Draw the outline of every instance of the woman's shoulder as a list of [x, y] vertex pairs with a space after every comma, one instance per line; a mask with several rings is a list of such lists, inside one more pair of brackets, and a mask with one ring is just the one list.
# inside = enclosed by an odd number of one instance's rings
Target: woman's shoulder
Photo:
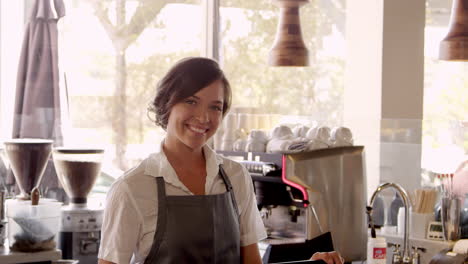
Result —
[[[251, 183], [251, 179], [250, 174], [249, 174], [247, 169], [239, 162], [228, 157], [226, 157], [219, 155], [219, 158], [222, 159], [221, 164], [221, 166], [230, 180], [232, 184], [236, 190], [244, 189], [246, 185], [252, 184]], [[236, 186], [240, 186], [240, 188], [236, 188]]]
[[113, 184], [113, 188], [128, 188], [130, 192], [134, 189], [136, 189], [135, 191], [143, 189], [146, 187], [151, 187], [151, 182], [155, 182], [155, 177], [148, 175], [147, 170], [148, 165], [151, 161], [152, 155], [149, 156], [132, 168], [126, 171], [120, 176], [116, 180]]
[[147, 161], [147, 158], [140, 162], [140, 163], [124, 172], [122, 175], [117, 178], [117, 181], [120, 181], [128, 183], [139, 179], [145, 174], [145, 170]]
[[228, 157], [224, 156], [220, 154], [217, 154], [217, 159], [219, 159], [220, 163], [221, 163], [224, 170], [231, 170], [235, 172], [243, 173], [245, 169], [245, 167], [239, 162]]

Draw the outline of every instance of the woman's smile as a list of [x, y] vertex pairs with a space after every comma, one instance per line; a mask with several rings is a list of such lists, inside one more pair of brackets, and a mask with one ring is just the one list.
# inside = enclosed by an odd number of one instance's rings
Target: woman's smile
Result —
[[201, 126], [196, 126], [188, 124], [185, 126], [191, 131], [197, 134], [204, 135], [206, 135], [209, 130], [209, 128], [199, 127]]

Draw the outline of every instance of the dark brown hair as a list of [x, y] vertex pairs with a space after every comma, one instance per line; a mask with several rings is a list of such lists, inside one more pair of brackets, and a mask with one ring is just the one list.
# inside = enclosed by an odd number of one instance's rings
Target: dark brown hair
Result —
[[154, 122], [166, 130], [171, 109], [176, 104], [180, 102], [184, 99], [193, 95], [215, 81], [221, 80], [224, 87], [223, 118], [231, 106], [231, 90], [230, 85], [222, 70], [217, 62], [211, 59], [202, 57], [190, 57], [181, 60], [174, 65], [166, 74], [157, 85], [157, 93], [148, 110], [155, 115]]

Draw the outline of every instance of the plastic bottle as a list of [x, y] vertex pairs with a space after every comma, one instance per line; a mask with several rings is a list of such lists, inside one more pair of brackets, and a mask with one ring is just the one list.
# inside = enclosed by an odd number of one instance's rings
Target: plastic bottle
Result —
[[398, 212], [400, 207], [404, 207], [404, 205], [402, 199], [396, 192], [393, 200], [388, 210], [387, 218], [388, 222], [387, 221], [388, 225], [393, 226], [397, 226]]
[[379, 196], [376, 196], [374, 202], [372, 206], [372, 218], [375, 226], [377, 227], [381, 227], [383, 226], [385, 221], [384, 220], [385, 215], [384, 212], [385, 208], [383, 199]]
[[386, 264], [386, 258], [387, 246], [386, 241], [384, 237], [378, 237], [374, 238], [370, 237], [368, 238], [367, 251], [367, 264]]

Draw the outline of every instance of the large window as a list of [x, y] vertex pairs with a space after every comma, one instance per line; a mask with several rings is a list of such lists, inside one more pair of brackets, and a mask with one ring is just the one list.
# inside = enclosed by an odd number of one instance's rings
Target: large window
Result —
[[[70, 108], [70, 125], [65, 134], [68, 144], [104, 145], [108, 164], [123, 170], [128, 169], [152, 151], [163, 135], [163, 131], [149, 121], [146, 109], [154, 95], [156, 83], [174, 62], [185, 56], [204, 56], [202, 50], [203, 36], [209, 35], [202, 32], [205, 14], [203, 2], [196, 1], [180, 3], [153, 1], [141, 10], [143, 4], [149, 1], [126, 1], [123, 6], [116, 6], [117, 1], [104, 1], [99, 4], [91, 5], [89, 1], [68, 1], [67, 6], [68, 13], [61, 25], [62, 69], [66, 74]], [[282, 116], [301, 116], [309, 120], [319, 121], [329, 125], [338, 125], [342, 123], [344, 61], [344, 1], [336, 1], [332, 4], [314, 1], [300, 8], [304, 39], [311, 54], [311, 67], [274, 68], [267, 65], [268, 52], [273, 43], [278, 15], [278, 7], [268, 0], [258, 1], [220, 1], [220, 19], [215, 21], [220, 23], [220, 61], [233, 87], [234, 107], [253, 107], [258, 114], [274, 114]], [[112, 33], [106, 21], [116, 28], [119, 23], [129, 30], [122, 30], [122, 35]]]
[[427, 0], [425, 39], [425, 74], [424, 107], [423, 135], [422, 168], [432, 172], [453, 172], [463, 159], [467, 159], [468, 149], [468, 66], [466, 62], [442, 61], [438, 60], [439, 42], [447, 35], [452, 1]]
[[198, 1], [188, 1], [184, 3], [165, 1], [95, 1], [93, 5], [88, 1], [67, 1], [67, 15], [63, 20], [60, 28], [61, 36], [61, 69], [65, 72], [69, 97], [70, 125], [65, 133], [66, 144], [81, 144], [104, 146], [106, 150], [107, 164], [125, 170], [132, 166], [152, 150], [163, 134], [148, 118], [147, 109], [155, 93], [156, 84], [170, 66], [183, 57], [201, 55], [202, 33], [202, 9]]
[[14, 96], [16, 81], [16, 75], [18, 67], [19, 56], [23, 37], [24, 21], [24, 5], [23, 1], [7, 1], [0, 1], [0, 139], [10, 137], [11, 133], [13, 116], [12, 112], [14, 101]]
[[[311, 67], [269, 67], [267, 63], [268, 53], [274, 40], [279, 10], [272, 0], [219, 0], [219, 18], [206, 19], [217, 12], [206, 12], [207, 0], [175, 1], [112, 0], [104, 1], [65, 0], [67, 15], [59, 22], [60, 38], [60, 62], [62, 87], [67, 90], [69, 98], [69, 119], [64, 128], [65, 144], [100, 146], [106, 149], [106, 167], [124, 170], [132, 166], [149, 153], [165, 134], [148, 119], [146, 108], [154, 96], [156, 83], [174, 62], [185, 56], [207, 56], [204, 44], [210, 39], [219, 40], [219, 53], [219, 59], [233, 87], [234, 112], [248, 109], [254, 114], [275, 116], [277, 122], [281, 116], [304, 122], [316, 122], [333, 126], [343, 124], [343, 95], [345, 63], [345, 1], [311, 1], [300, 8], [302, 33], [311, 58]], [[437, 59], [438, 44], [446, 33], [452, 1], [427, 0], [425, 40], [425, 77], [422, 168], [429, 171], [449, 171], [466, 156], [468, 149], [468, 89], [468, 66], [463, 62], [444, 62]], [[1, 113], [0, 136], [5, 139], [11, 135], [13, 97], [24, 23], [24, 12], [32, 1], [1, 1], [0, 43], [1, 53], [0, 82]], [[209, 20], [219, 24], [219, 36], [212, 37], [213, 32], [204, 32], [208, 27]]]
[[[233, 88], [234, 109], [250, 108], [254, 114], [273, 115], [278, 122], [283, 116], [292, 121], [317, 122], [331, 126], [342, 124], [345, 52], [345, 1], [312, 1], [300, 8], [303, 37], [310, 53], [311, 67], [271, 67], [267, 65], [268, 52], [273, 44], [279, 12], [278, 7], [271, 0], [220, 0], [217, 12], [212, 12], [210, 0], [173, 1], [113, 0], [104, 1], [66, 0], [66, 16], [59, 21], [59, 53], [61, 86], [68, 95], [68, 105], [65, 105], [64, 140], [66, 145], [102, 147], [106, 150], [104, 170], [114, 176], [133, 166], [153, 150], [165, 133], [150, 121], [147, 114], [147, 107], [155, 95], [155, 84], [177, 60], [189, 56], [207, 56], [206, 42], [210, 39], [219, 40], [218, 51], [220, 63], [225, 70]], [[8, 74], [10, 82], [1, 86], [2, 96], [12, 102], [19, 50], [9, 53], [2, 49], [2, 62], [7, 59], [12, 68], [2, 68], [2, 74]], [[15, 38], [15, 47], [21, 45], [23, 21], [7, 24], [8, 29], [18, 33], [9, 35], [9, 39]], [[25, 1], [26, 7], [7, 11], [13, 14], [23, 12], [32, 1]], [[210, 22], [219, 23], [219, 36], [211, 29]], [[2, 137], [8, 137], [10, 132], [2, 125]], [[2, 112], [9, 117], [12, 108], [11, 104]], [[3, 124], [11, 122], [10, 118], [1, 120]], [[10, 4], [2, 9], [14, 7]], [[118, 169], [114, 174], [111, 169]]]
[[271, 67], [267, 65], [269, 51], [273, 44], [278, 21], [279, 7], [269, 0], [250, 1], [246, 0], [222, 0], [220, 12], [221, 20], [221, 57], [226, 71], [234, 87], [234, 105], [241, 107], [253, 107], [257, 113], [302, 116], [309, 120], [323, 123], [330, 126], [342, 124], [345, 52], [345, 12], [344, 1], [311, 1], [300, 8], [301, 24], [304, 41], [309, 51], [311, 62], [309, 67]]

